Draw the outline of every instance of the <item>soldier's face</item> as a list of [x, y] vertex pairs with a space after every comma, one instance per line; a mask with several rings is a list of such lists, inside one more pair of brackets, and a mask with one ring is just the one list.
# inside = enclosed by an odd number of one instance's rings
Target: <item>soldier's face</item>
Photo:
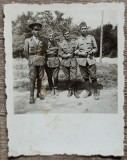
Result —
[[81, 29], [81, 34], [86, 34], [87, 32], [87, 27], [86, 26], [82, 26]]
[[53, 41], [53, 34], [49, 34], [48, 37], [49, 41]]
[[40, 36], [39, 35], [40, 27], [39, 26], [35, 26], [32, 31], [33, 35], [36, 37]]
[[65, 32], [64, 35], [65, 40], [69, 40], [70, 39], [70, 35], [69, 31], [67, 32]]

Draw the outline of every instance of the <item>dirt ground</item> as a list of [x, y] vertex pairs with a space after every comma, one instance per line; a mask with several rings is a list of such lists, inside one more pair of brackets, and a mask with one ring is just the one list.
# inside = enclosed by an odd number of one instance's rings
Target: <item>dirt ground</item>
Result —
[[78, 99], [74, 97], [74, 95], [71, 97], [67, 97], [67, 91], [61, 91], [59, 94], [59, 96], [52, 96], [51, 97], [50, 92], [42, 91], [44, 93], [45, 97], [44, 101], [37, 98], [35, 104], [29, 104], [29, 91], [23, 92], [19, 92], [15, 91], [14, 94], [14, 108], [15, 114], [25, 114], [42, 113], [46, 114], [51, 113], [117, 113], [117, 89], [112, 89], [110, 90], [101, 90], [100, 95], [100, 99], [98, 100], [94, 100], [93, 95], [87, 98], [83, 98], [83, 95], [85, 91], [80, 91], [80, 98]]
[[[46, 113], [44, 114], [51, 113], [117, 113], [117, 62], [118, 58], [110, 58], [106, 57], [101, 61], [104, 63], [99, 63], [99, 58], [96, 58], [97, 65], [98, 81], [101, 85], [102, 83], [103, 88], [100, 92], [100, 99], [98, 100], [94, 100], [93, 96], [91, 96], [87, 98], [83, 98], [83, 88], [84, 90], [83, 85], [84, 84], [80, 76], [81, 76], [79, 71], [78, 74], [79, 79], [80, 77], [79, 93], [80, 91], [80, 98], [78, 99], [73, 96], [69, 98], [67, 96], [67, 88], [64, 87], [65, 83], [60, 80], [62, 80], [64, 76], [62, 71], [60, 71], [59, 76], [59, 89], [61, 90], [59, 96], [51, 96], [49, 91], [43, 89], [42, 92], [43, 92], [45, 96], [45, 100], [36, 99], [36, 103], [34, 104], [29, 104], [29, 88], [28, 67], [27, 60], [25, 59], [14, 59], [14, 113], [17, 114], [25, 114], [42, 113]], [[43, 82], [43, 86], [45, 89], [48, 83], [47, 80]]]

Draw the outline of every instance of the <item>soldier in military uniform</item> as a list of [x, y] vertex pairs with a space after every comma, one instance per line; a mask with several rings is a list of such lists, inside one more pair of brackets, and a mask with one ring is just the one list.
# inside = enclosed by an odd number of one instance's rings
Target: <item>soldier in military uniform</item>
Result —
[[44, 99], [44, 97], [41, 93], [42, 79], [44, 75], [44, 58], [45, 60], [44, 53], [44, 48], [42, 40], [39, 37], [39, 32], [42, 26], [40, 23], [36, 22], [30, 24], [29, 27], [32, 31], [33, 36], [29, 38], [28, 37], [25, 41], [24, 49], [27, 60], [28, 58], [29, 69], [30, 87], [30, 99], [29, 103], [35, 103], [34, 96], [35, 84], [37, 78], [37, 97], [41, 99]]
[[98, 94], [99, 93], [97, 89], [97, 85], [96, 68], [96, 63], [94, 55], [97, 51], [98, 50], [97, 45], [95, 38], [91, 35], [88, 35], [87, 32], [87, 26], [85, 22], [82, 22], [79, 27], [80, 27], [81, 35], [76, 42], [76, 49], [75, 53], [77, 61], [77, 62], [79, 66], [80, 71], [83, 77], [85, 82], [86, 92], [84, 96], [84, 99], [92, 94], [91, 89], [95, 90], [94, 91], [94, 99], [97, 100], [99, 99]]
[[77, 72], [77, 64], [76, 59], [74, 53], [76, 45], [75, 46], [75, 41], [71, 40], [70, 36], [70, 32], [69, 29], [63, 29], [63, 35], [65, 39], [62, 43], [59, 43], [59, 56], [62, 58], [61, 63], [62, 68], [65, 75], [65, 79], [67, 83], [68, 89], [68, 94], [67, 96], [69, 97], [73, 95], [74, 92], [75, 97], [78, 98], [79, 98], [79, 96], [77, 92], [77, 84], [76, 80]]
[[59, 94], [58, 89], [57, 91], [58, 85], [58, 77], [60, 62], [58, 56], [58, 45], [56, 41], [54, 39], [53, 31], [52, 30], [48, 30], [48, 35], [46, 43], [45, 41], [46, 55], [46, 62], [45, 69], [47, 74], [49, 86], [51, 90], [51, 95], [56, 95], [58, 96]]

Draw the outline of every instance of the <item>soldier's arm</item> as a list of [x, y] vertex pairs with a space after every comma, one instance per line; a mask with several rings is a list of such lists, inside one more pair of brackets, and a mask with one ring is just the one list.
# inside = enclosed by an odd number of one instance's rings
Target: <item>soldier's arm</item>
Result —
[[55, 44], [53, 48], [52, 48], [54, 52], [54, 55], [58, 55], [59, 46], [56, 40], [55, 43]]
[[85, 56], [86, 57], [87, 56], [87, 52], [81, 52], [81, 49], [79, 48], [79, 44], [77, 39], [76, 44], [76, 49], [74, 53], [75, 53], [75, 55], [81, 56]]
[[46, 51], [47, 55], [57, 55], [58, 54], [58, 50], [56, 49], [52, 50], [48, 49]]
[[47, 45], [47, 43], [45, 39], [44, 39], [42, 43], [43, 47], [42, 51], [43, 49], [43, 56], [46, 56], [47, 51], [46, 53]]
[[58, 55], [62, 58], [68, 58], [67, 53], [66, 55], [59, 44], [59, 46]]
[[51, 50], [50, 51], [58, 50], [58, 47], [54, 46], [56, 47], [52, 47], [47, 50]]
[[79, 40], [75, 41], [75, 53], [74, 51], [75, 55], [77, 55], [79, 54], [79, 46], [78, 41]]
[[97, 44], [95, 39], [92, 35], [92, 42], [93, 46], [92, 53], [95, 54], [98, 50]]
[[29, 54], [29, 46], [28, 39], [25, 40], [24, 51], [25, 56], [28, 60]]
[[52, 47], [48, 48], [47, 48], [46, 52], [47, 50], [47, 54], [54, 54], [54, 55], [58, 54], [58, 46], [57, 42], [54, 42]]

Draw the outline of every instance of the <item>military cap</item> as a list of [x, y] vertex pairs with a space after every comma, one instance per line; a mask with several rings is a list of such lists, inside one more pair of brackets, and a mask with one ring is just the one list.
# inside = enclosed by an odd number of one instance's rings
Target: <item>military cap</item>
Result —
[[81, 28], [85, 26], [86, 28], [87, 26], [86, 21], [85, 23], [84, 21], [80, 23], [79, 27]]
[[29, 24], [29, 28], [32, 29], [36, 26], [39, 26], [41, 29], [42, 25], [39, 21], [35, 21], [37, 22], [33, 22]]

